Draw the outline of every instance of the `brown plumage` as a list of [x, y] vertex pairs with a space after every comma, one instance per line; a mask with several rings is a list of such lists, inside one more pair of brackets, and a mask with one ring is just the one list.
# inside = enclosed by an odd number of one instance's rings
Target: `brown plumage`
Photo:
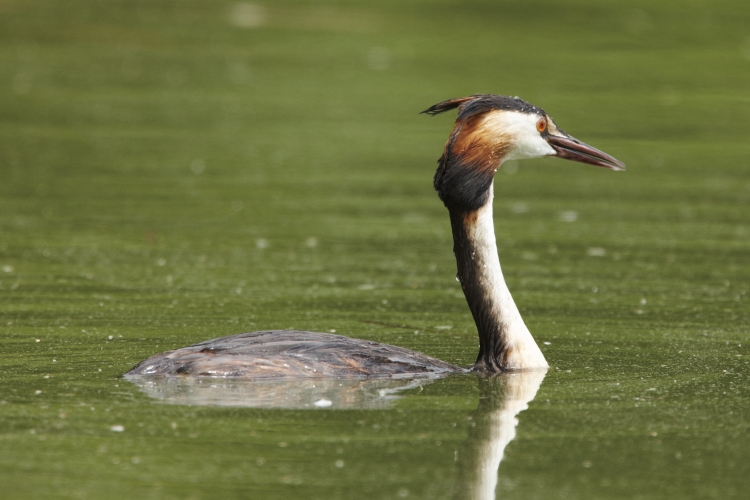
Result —
[[511, 146], [511, 139], [506, 135], [498, 134], [493, 130], [488, 116], [490, 112], [457, 120], [444, 154], [446, 161], [450, 158], [466, 168], [475, 169], [485, 175], [493, 175], [504, 156], [508, 153]]

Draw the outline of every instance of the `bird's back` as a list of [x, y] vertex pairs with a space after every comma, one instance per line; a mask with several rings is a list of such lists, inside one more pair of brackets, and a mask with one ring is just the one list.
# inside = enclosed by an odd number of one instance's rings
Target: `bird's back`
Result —
[[215, 339], [178, 349], [157, 354], [143, 361], [127, 373], [126, 377], [146, 375], [151, 376], [198, 376], [255, 379], [269, 379], [291, 377], [307, 377], [314, 378], [337, 377], [344, 378], [433, 376], [462, 371], [461, 368], [423, 354], [400, 347], [325, 333], [290, 330], [273, 330], [244, 333]]

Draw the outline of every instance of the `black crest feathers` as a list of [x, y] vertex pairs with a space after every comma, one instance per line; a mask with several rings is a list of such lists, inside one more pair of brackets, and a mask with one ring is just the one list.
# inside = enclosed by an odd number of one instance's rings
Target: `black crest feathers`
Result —
[[444, 101], [436, 104], [421, 112], [420, 114], [427, 114], [433, 116], [456, 108], [466, 103], [467, 102], [477, 98], [479, 98], [483, 95], [474, 95], [466, 97], [457, 98]]
[[545, 116], [544, 110], [535, 106], [528, 102], [516, 97], [503, 96], [491, 94], [476, 94], [470, 96], [459, 98], [450, 99], [436, 104], [421, 112], [421, 114], [427, 114], [433, 116], [459, 107], [458, 119], [466, 118], [475, 114], [486, 112], [494, 109], [503, 110], [511, 110], [526, 113], [533, 113]]

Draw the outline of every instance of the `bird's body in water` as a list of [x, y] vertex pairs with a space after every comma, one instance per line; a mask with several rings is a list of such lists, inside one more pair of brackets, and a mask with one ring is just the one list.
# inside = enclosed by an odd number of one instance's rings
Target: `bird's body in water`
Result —
[[[621, 171], [626, 166], [614, 158], [573, 138], [560, 129], [544, 111], [518, 98], [484, 94], [443, 101], [422, 112], [433, 116], [458, 107], [458, 118], [443, 151], [434, 180], [434, 186], [449, 213], [459, 280], [477, 327], [480, 343], [479, 355], [471, 370], [489, 373], [547, 367], [547, 362], [524, 322], [506, 285], [500, 266], [495, 238], [492, 209], [494, 175], [505, 160], [553, 156]], [[246, 333], [207, 341], [191, 346], [154, 355], [133, 368], [125, 376], [207, 376], [251, 379], [294, 377], [388, 377], [437, 376], [465, 369], [404, 348], [325, 333], [283, 330]]]
[[325, 333], [290, 330], [272, 330], [240, 334], [207, 341], [195, 345], [156, 355], [146, 360], [128, 373], [132, 375], [191, 375], [257, 379], [268, 379], [288, 377], [338, 377], [351, 378], [373, 376], [387, 377], [420, 376], [438, 376], [460, 370], [460, 368], [434, 358], [400, 347]]

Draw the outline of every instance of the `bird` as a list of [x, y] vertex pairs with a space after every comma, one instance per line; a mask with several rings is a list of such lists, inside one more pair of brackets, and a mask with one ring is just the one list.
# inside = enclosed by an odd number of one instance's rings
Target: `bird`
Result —
[[289, 378], [441, 377], [451, 373], [472, 372], [487, 374], [548, 368], [548, 363], [523, 320], [504, 279], [500, 265], [493, 223], [494, 178], [499, 167], [505, 161], [531, 158], [554, 157], [593, 165], [616, 171], [625, 170], [625, 163], [565, 133], [544, 110], [516, 97], [487, 94], [477, 94], [440, 102], [421, 112], [433, 116], [456, 109], [457, 117], [438, 163], [432, 183], [450, 218], [457, 269], [457, 277], [476, 325], [479, 341], [479, 351], [473, 367], [465, 368], [401, 347], [334, 334], [293, 330], [272, 330], [244, 333], [215, 339], [151, 356], [126, 373], [125, 377], [177, 376], [194, 377], [218, 377], [255, 380]]

